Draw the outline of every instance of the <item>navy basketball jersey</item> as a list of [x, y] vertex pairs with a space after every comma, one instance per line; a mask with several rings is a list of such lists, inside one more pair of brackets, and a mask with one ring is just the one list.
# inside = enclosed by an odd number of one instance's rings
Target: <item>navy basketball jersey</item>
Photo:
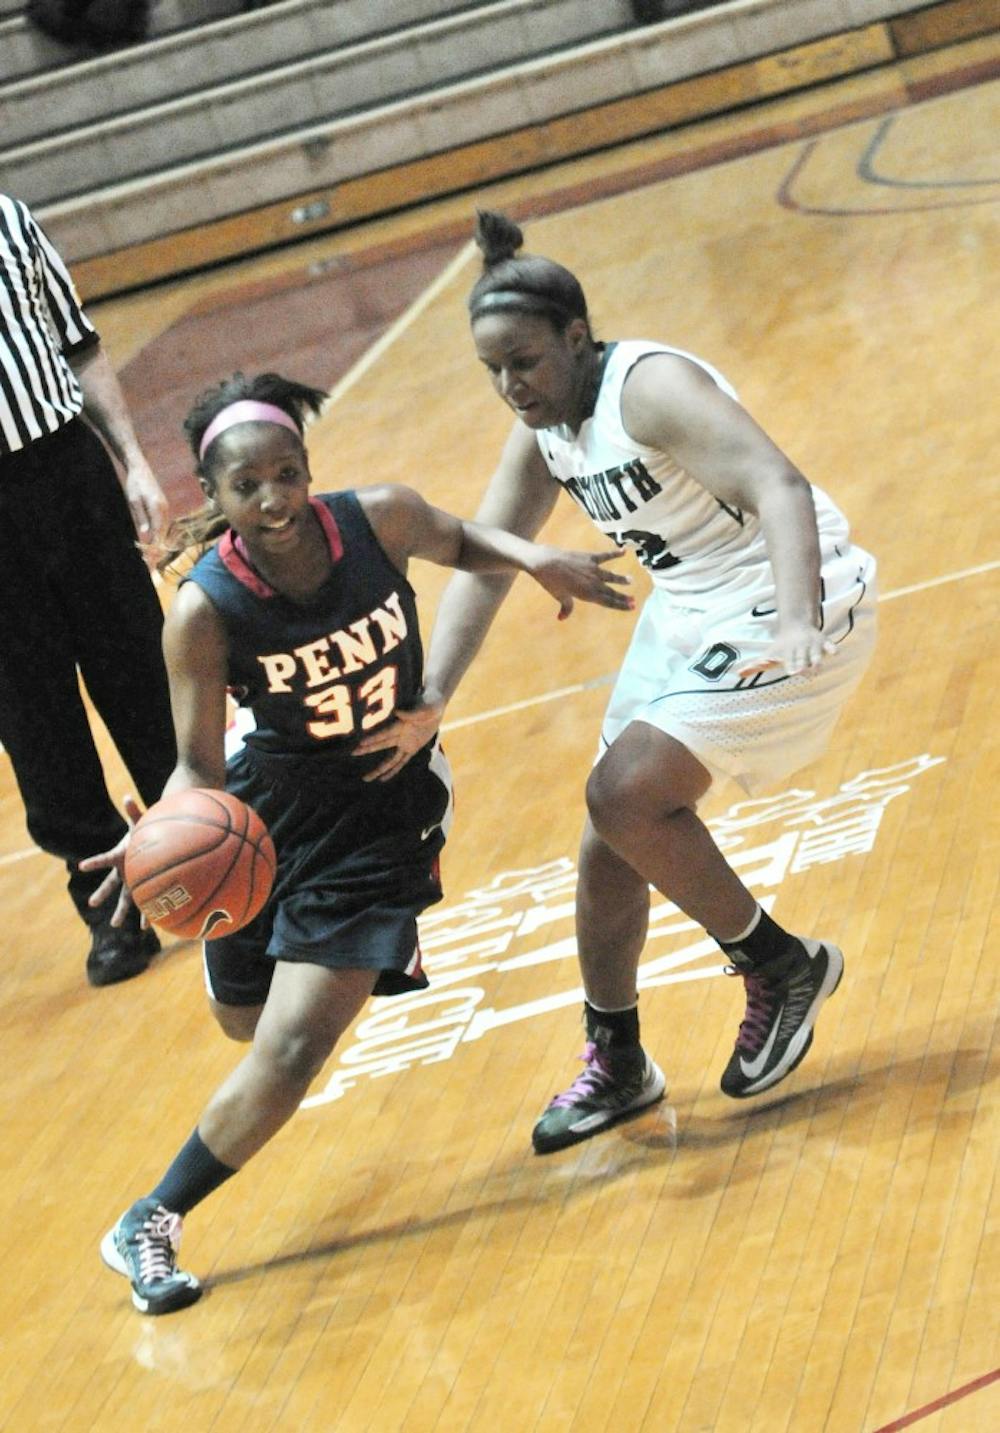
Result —
[[397, 705], [410, 706], [420, 692], [423, 660], [414, 592], [403, 574], [391, 563], [376, 538], [353, 490], [312, 497], [312, 507], [327, 537], [333, 567], [320, 589], [306, 602], [295, 601], [275, 591], [248, 562], [241, 540], [229, 530], [185, 578], [200, 585], [222, 617], [228, 637], [229, 682], [236, 700], [253, 710], [257, 728], [246, 736], [247, 746], [267, 752], [296, 755], [316, 753], [343, 759], [345, 776], [358, 779], [384, 756], [353, 758], [348, 754], [359, 739], [390, 718]]

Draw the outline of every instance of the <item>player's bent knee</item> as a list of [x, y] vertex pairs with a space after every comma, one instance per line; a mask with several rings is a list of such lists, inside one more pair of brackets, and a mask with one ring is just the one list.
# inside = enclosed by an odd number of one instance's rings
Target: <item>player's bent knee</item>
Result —
[[621, 836], [647, 819], [646, 801], [642, 786], [612, 763], [601, 763], [592, 770], [586, 786], [586, 804], [592, 825], [599, 836], [614, 847]]
[[319, 1073], [336, 1043], [335, 1037], [324, 1029], [312, 1029], [295, 1026], [277, 1030], [271, 1028], [263, 1039], [258, 1039], [254, 1051], [265, 1060], [280, 1077], [293, 1084], [307, 1084]]
[[660, 760], [642, 760], [626, 747], [616, 744], [591, 771], [586, 787], [586, 801], [591, 823], [601, 839], [617, 851], [653, 833], [662, 838], [666, 819], [681, 810], [694, 809], [710, 779], [696, 761], [685, 753], [682, 767]]
[[587, 811], [594, 830], [603, 841], [615, 846], [621, 818], [621, 814], [618, 808], [618, 798], [610, 783], [599, 778], [595, 772], [588, 780], [585, 792]]

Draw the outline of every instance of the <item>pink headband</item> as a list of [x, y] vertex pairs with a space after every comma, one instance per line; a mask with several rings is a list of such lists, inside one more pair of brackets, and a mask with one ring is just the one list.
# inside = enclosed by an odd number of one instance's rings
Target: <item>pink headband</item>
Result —
[[253, 400], [239, 400], [222, 409], [210, 423], [203, 434], [199, 448], [199, 462], [203, 459], [208, 447], [214, 439], [227, 429], [238, 424], [252, 421], [279, 424], [288, 428], [301, 439], [301, 433], [293, 418], [282, 409], [272, 404]]

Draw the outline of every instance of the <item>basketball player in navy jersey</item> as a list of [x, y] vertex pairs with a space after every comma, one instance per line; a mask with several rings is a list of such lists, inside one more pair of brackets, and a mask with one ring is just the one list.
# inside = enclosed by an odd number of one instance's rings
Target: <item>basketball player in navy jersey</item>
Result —
[[[634, 549], [653, 582], [606, 712], [597, 762], [589, 778], [576, 907], [578, 948], [586, 995], [584, 1072], [544, 1110], [532, 1134], [536, 1151], [545, 1154], [589, 1137], [663, 1097], [665, 1077], [640, 1045], [636, 975], [648, 925], [650, 887], [655, 887], [714, 937], [745, 984], [746, 1012], [721, 1083], [724, 1093], [740, 1099], [769, 1090], [793, 1070], [808, 1050], [818, 1011], [840, 982], [844, 958], [832, 943], [789, 934], [763, 910], [726, 861], [695, 810], [716, 777], [729, 777], [751, 794], [779, 782], [823, 751], [843, 704], [860, 680], [873, 649], [875, 562], [851, 538], [846, 520], [825, 493], [811, 485], [744, 410], [723, 375], [693, 355], [648, 341], [596, 342], [582, 288], [574, 274], [548, 258], [520, 254], [522, 231], [503, 215], [485, 212], [476, 226], [485, 269], [470, 293], [469, 308], [477, 355], [517, 420], [478, 514], [479, 519], [527, 537], [536, 535], [564, 490], [615, 543]], [[427, 740], [508, 589], [505, 577], [457, 574], [442, 597], [429, 652], [422, 703], [363, 739], [359, 751], [387, 753], [374, 778], [396, 774]]]
[[[311, 497], [302, 425], [327, 395], [276, 375], [238, 376], [201, 397], [185, 423], [209, 506], [181, 525], [179, 549], [219, 537], [186, 576], [168, 612], [164, 638], [179, 756], [163, 794], [192, 787], [226, 788], [256, 808], [271, 832], [279, 857], [274, 889], [265, 910], [242, 931], [205, 943], [205, 973], [213, 1011], [227, 1036], [252, 1043], [251, 1051], [207, 1104], [196, 1129], [154, 1189], [130, 1207], [101, 1243], [104, 1261], [131, 1280], [134, 1304], [155, 1315], [188, 1305], [201, 1295], [198, 1280], [175, 1266], [182, 1216], [245, 1164], [292, 1115], [338, 1039], [371, 994], [390, 995], [422, 988], [416, 916], [441, 896], [438, 863], [451, 812], [446, 760], [433, 736], [389, 785], [364, 779], [382, 757], [353, 757], [356, 740], [419, 699], [423, 658], [414, 595], [405, 575], [410, 557], [471, 569], [527, 571], [569, 611], [575, 597], [625, 609], [633, 605], [604, 563], [616, 554], [565, 553], [451, 517], [406, 488], [385, 486]], [[256, 724], [227, 768], [224, 755], [227, 690], [251, 708]], [[88, 869], [112, 868], [94, 900], [106, 899], [120, 878], [128, 837], [113, 851], [87, 860]], [[116, 918], [129, 908], [123, 889]]]

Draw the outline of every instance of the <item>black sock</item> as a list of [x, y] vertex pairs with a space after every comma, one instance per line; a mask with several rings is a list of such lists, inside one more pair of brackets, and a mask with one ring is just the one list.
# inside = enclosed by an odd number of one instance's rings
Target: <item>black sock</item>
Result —
[[196, 1129], [150, 1194], [170, 1211], [183, 1215], [203, 1200], [237, 1171], [216, 1159], [201, 1139]]
[[750, 931], [734, 941], [723, 941], [714, 937], [724, 952], [734, 958], [735, 965], [742, 963], [753, 967], [761, 967], [797, 954], [800, 948], [799, 940], [775, 922], [762, 907], [758, 907], [759, 919]]
[[589, 1002], [585, 1002], [585, 1015], [588, 1038], [603, 1049], [639, 1046], [639, 1022], [637, 1005], [627, 1009], [615, 1011], [596, 1010]]

